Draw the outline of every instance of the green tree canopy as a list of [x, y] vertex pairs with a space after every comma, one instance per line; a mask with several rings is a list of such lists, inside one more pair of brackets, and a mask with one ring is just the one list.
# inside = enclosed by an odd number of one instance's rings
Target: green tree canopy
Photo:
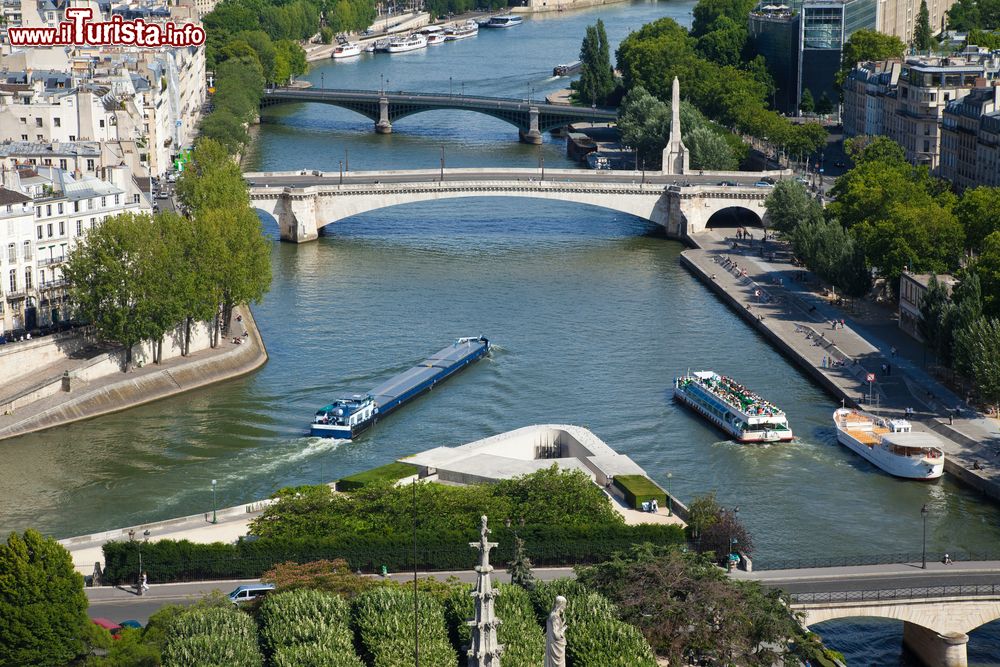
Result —
[[1000, 28], [1000, 0], [958, 0], [947, 12], [949, 29], [960, 31], [969, 31], [974, 29], [993, 30]]
[[919, 305], [921, 317], [918, 323], [918, 330], [925, 343], [935, 354], [940, 363], [948, 363], [951, 357], [953, 326], [953, 318], [954, 306], [947, 288], [939, 281], [936, 276], [932, 275]]
[[684, 141], [689, 150], [690, 156], [690, 165], [691, 169], [720, 171], [734, 171], [738, 169], [739, 164], [726, 139], [718, 133], [709, 128], [706, 123], [695, 128], [684, 137]]
[[732, 24], [745, 26], [750, 12], [758, 3], [754, 0], [699, 0], [693, 11], [694, 15], [691, 34], [698, 38], [720, 28], [720, 21], [725, 20]]
[[795, 227], [792, 237], [792, 245], [797, 256], [814, 272], [823, 279], [852, 297], [861, 297], [871, 288], [871, 279], [863, 246], [835, 220], [820, 219], [804, 221]]
[[983, 240], [981, 253], [973, 267], [981, 282], [985, 314], [993, 318], [1000, 318], [1000, 230], [992, 233]]
[[770, 226], [786, 234], [791, 234], [800, 223], [817, 223], [823, 219], [823, 210], [821, 205], [810, 196], [804, 185], [796, 181], [784, 180], [777, 183], [765, 201]]
[[860, 62], [885, 60], [891, 58], [901, 58], [906, 50], [905, 44], [897, 37], [881, 33], [875, 30], [863, 29], [854, 32], [843, 46], [841, 64], [841, 68], [836, 75], [835, 80], [838, 86], [842, 86], [848, 73]]
[[799, 108], [803, 113], [810, 114], [815, 110], [815, 102], [811, 90], [804, 87], [801, 97]]
[[918, 51], [929, 51], [934, 43], [932, 30], [930, 25], [928, 8], [925, 0], [921, 0], [913, 35], [912, 46]]
[[991, 318], [981, 318], [955, 333], [956, 347], [962, 350], [962, 357], [966, 359], [981, 398], [1000, 411], [1000, 320]]
[[815, 109], [817, 114], [824, 115], [831, 114], [834, 110], [833, 103], [825, 90], [823, 92], [820, 98], [816, 103]]
[[57, 542], [29, 529], [22, 535], [11, 532], [5, 544], [0, 545], [0, 665], [13, 667], [27, 665], [66, 665], [86, 650], [81, 638], [85, 633], [90, 622], [86, 614], [87, 602], [83, 587], [83, 577], [75, 571], [70, 554]]
[[956, 215], [965, 230], [965, 239], [967, 248], [975, 252], [981, 251], [983, 242], [987, 236], [1000, 230], [1000, 188], [994, 187], [981, 186], [964, 191], [955, 208]]
[[616, 88], [613, 68], [610, 61], [609, 43], [603, 21], [599, 19], [595, 26], [588, 26], [581, 48], [580, 57], [582, 64], [580, 79], [572, 84], [577, 99], [583, 104], [595, 103], [599, 105], [605, 105]]

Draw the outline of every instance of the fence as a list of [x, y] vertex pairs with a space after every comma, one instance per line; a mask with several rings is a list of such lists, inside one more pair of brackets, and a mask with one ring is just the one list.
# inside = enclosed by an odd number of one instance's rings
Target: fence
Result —
[[[803, 557], [792, 559], [763, 559], [753, 561], [756, 570], [775, 570], [861, 566], [912, 563], [922, 563], [926, 555], [921, 552], [900, 552], [896, 553], [812, 557]], [[947, 554], [952, 561], [981, 561], [1000, 560], [1000, 554], [987, 552], [959, 551], [955, 552], [927, 552], [926, 562], [942, 562]]]
[[1000, 596], [1000, 584], [984, 584], [982, 585], [966, 585], [919, 587], [857, 591], [843, 591], [808, 593], [794, 593], [789, 596], [794, 604], [885, 601], [953, 597], [974, 597], [983, 596], [987, 597]]

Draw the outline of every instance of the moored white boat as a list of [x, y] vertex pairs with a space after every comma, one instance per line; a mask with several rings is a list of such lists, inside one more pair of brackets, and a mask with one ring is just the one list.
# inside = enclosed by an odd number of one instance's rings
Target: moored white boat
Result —
[[405, 37], [401, 37], [393, 38], [389, 43], [386, 50], [390, 53], [401, 53], [421, 49], [427, 47], [427, 39], [424, 35], [418, 34], [412, 34]]
[[457, 24], [450, 26], [445, 29], [445, 41], [451, 41], [465, 39], [476, 36], [479, 30], [479, 24], [475, 21], [471, 19], [462, 24]]
[[357, 43], [347, 42], [348, 43], [339, 44], [334, 50], [332, 54], [332, 58], [337, 59], [352, 57], [359, 55], [362, 51], [361, 45]]
[[427, 36], [427, 44], [428, 46], [432, 45], [443, 44], [446, 40], [444, 33], [433, 33], [428, 35]]
[[520, 25], [523, 21], [523, 17], [516, 15], [500, 15], [491, 17], [487, 22], [480, 23], [480, 27], [492, 29], [504, 28], [508, 28]]
[[909, 421], [901, 419], [885, 419], [857, 409], [841, 408], [832, 413], [839, 442], [889, 474], [910, 479], [937, 479], [944, 473], [944, 455], [939, 438], [933, 434], [913, 432]]
[[675, 379], [674, 388], [674, 398], [688, 406], [719, 427], [739, 442], [752, 443], [782, 442], [793, 440], [793, 435], [784, 412], [752, 391], [728, 377], [719, 375], [712, 371], [696, 371]]

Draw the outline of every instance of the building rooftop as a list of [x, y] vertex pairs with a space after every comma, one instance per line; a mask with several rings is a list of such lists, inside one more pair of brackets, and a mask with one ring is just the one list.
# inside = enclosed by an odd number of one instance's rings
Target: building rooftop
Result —
[[911, 280], [926, 289], [930, 282], [931, 277], [936, 275], [938, 282], [945, 285], [950, 289], [959, 283], [959, 280], [953, 276], [948, 274], [934, 274], [930, 273], [918, 274], [904, 271], [903, 276]]
[[0, 187], [0, 205], [5, 206], [15, 204], [23, 203], [31, 201], [31, 197], [28, 196], [16, 191], [2, 187]]
[[17, 141], [0, 143], [0, 157], [17, 157], [21, 156], [28, 157], [48, 156], [63, 157], [99, 157], [101, 153], [100, 143], [96, 142], [74, 142], [70, 143], [58, 142], [47, 143], [43, 142]]

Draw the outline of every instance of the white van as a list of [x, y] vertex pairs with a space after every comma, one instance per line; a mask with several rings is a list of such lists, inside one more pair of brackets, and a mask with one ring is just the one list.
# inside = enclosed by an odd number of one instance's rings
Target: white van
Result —
[[262, 584], [241, 585], [230, 593], [228, 597], [233, 604], [237, 606], [241, 604], [261, 597], [274, 590], [275, 584]]

